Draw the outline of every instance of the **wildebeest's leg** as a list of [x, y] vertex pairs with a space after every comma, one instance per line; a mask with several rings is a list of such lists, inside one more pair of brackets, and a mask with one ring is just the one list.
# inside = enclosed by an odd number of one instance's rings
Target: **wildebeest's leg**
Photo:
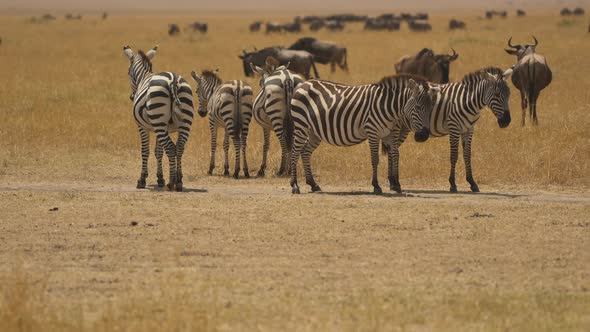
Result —
[[331, 70], [332, 73], [334, 73], [336, 68], [336, 63], [334, 59], [333, 58], [330, 62]]
[[170, 179], [168, 185], [168, 190], [174, 190], [177, 181], [176, 174], [177, 170], [176, 163], [176, 146], [170, 137], [167, 129], [162, 130], [164, 131], [159, 132], [156, 130], [157, 139], [164, 149], [169, 160], [170, 174]]
[[189, 133], [188, 131], [181, 129], [179, 130], [178, 139], [176, 145], [176, 158], [177, 162], [176, 165], [177, 169], [176, 182], [176, 191], [183, 191], [183, 182], [182, 159], [186, 143], [188, 139]]
[[320, 191], [322, 189], [316, 183], [314, 179], [313, 180], [313, 175], [311, 167], [311, 156], [314, 150], [317, 148], [321, 141], [319, 137], [313, 133], [310, 133], [309, 138], [306, 144], [302, 153], [302, 157], [305, 175], [306, 177], [306, 184], [310, 185], [312, 192]]
[[241, 137], [241, 152], [243, 161], [243, 165], [242, 169], [243, 169], [245, 179], [250, 177], [249, 172], [249, 170], [247, 160], [247, 138], [249, 130], [249, 128], [250, 118], [248, 118], [244, 117], [243, 121]]
[[461, 135], [462, 140], [463, 156], [465, 165], [466, 179], [470, 186], [472, 192], [479, 192], [478, 186], [474, 180], [472, 175], [471, 156], [471, 144], [473, 135], [473, 131]]
[[450, 185], [450, 192], [457, 193], [457, 188], [455, 180], [455, 171], [457, 160], [458, 160], [459, 136], [454, 134], [450, 134], [450, 162], [451, 164], [449, 181]]
[[144, 128], [138, 127], [141, 140], [141, 145], [142, 167], [140, 177], [137, 182], [136, 189], [142, 189], [146, 187], [146, 179], [148, 175], [148, 169], [149, 147], [149, 132]]
[[300, 194], [300, 190], [297, 183], [297, 165], [299, 157], [305, 146], [307, 142], [308, 138], [307, 134], [302, 128], [295, 127], [293, 135], [293, 142], [291, 154], [290, 158], [291, 178], [290, 184], [292, 188], [292, 194]]
[[165, 182], [163, 174], [162, 163], [163, 155], [164, 153], [163, 148], [160, 143], [157, 140], [155, 143], [155, 156], [157, 160], [157, 183], [160, 188], [164, 186]]
[[225, 176], [229, 176], [229, 155], [228, 157], [229, 149], [229, 134], [227, 130], [226, 130], [224, 134], [223, 148], [224, 150], [224, 167], [223, 165], [224, 170], [223, 175]]
[[527, 95], [525, 91], [524, 90], [520, 90], [521, 98], [522, 120], [522, 126], [525, 126], [525, 122], [527, 105]]
[[211, 145], [210, 150], [210, 164], [209, 169], [207, 175], [212, 175], [213, 170], [215, 167], [215, 154], [217, 145], [216, 141], [217, 137], [217, 127], [212, 124], [210, 124]]
[[261, 177], [265, 175], [265, 171], [267, 166], [267, 158], [270, 142], [270, 129], [266, 128], [263, 128], [264, 139], [263, 148], [263, 154], [262, 163], [259, 170], [257, 175]]
[[372, 184], [374, 188], [374, 194], [382, 194], [382, 190], [380, 186], [379, 186], [377, 173], [378, 169], [379, 157], [378, 152], [379, 154], [379, 144], [381, 140], [376, 136], [371, 135], [368, 139], [370, 148], [371, 159], [372, 169]]

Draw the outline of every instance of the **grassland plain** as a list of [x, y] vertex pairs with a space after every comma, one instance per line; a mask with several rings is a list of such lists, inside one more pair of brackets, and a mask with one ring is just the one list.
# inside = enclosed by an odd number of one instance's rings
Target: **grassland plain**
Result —
[[[510, 35], [519, 43], [530, 41], [532, 33], [541, 41], [537, 51], [546, 55], [555, 76], [552, 85], [541, 94], [538, 107], [540, 127], [520, 127], [519, 93], [512, 87], [511, 107], [514, 121], [508, 129], [499, 129], [489, 110], [475, 128], [473, 164], [483, 194], [448, 195], [448, 139], [439, 138], [420, 145], [410, 140], [402, 147], [401, 172], [406, 195], [368, 196], [370, 165], [367, 144], [347, 149], [320, 146], [313, 159], [318, 182], [327, 193], [290, 196], [287, 179], [273, 177], [235, 181], [218, 176], [206, 177], [209, 137], [205, 119], [195, 120], [184, 163], [187, 194], [134, 190], [139, 170], [139, 139], [130, 109], [127, 61], [122, 54], [123, 44], [145, 49], [159, 43], [154, 70], [173, 70], [188, 78], [191, 70], [220, 67], [223, 79], [244, 78], [238, 55], [245, 46], [287, 45], [303, 35], [250, 34], [247, 23], [263, 16], [205, 14], [157, 16], [111, 16], [106, 22], [90, 15], [78, 22], [27, 23], [25, 17], [0, 16], [0, 115], [0, 201], [2, 205], [0, 234], [0, 326], [4, 330], [411, 330], [589, 330], [590, 322], [590, 224], [587, 219], [590, 208], [590, 116], [587, 18], [563, 19], [542, 11], [523, 18], [480, 20], [477, 13], [461, 14], [469, 29], [450, 33], [447, 28], [449, 15], [434, 15], [432, 33], [363, 32], [361, 25], [352, 24], [342, 33], [318, 32], [314, 36], [341, 42], [348, 47], [350, 73], [329, 73], [327, 66], [319, 67], [321, 78], [356, 84], [373, 82], [391, 73], [398, 58], [427, 46], [441, 52], [455, 48], [461, 56], [452, 66], [451, 79], [492, 64], [507, 69], [515, 60], [502, 51]], [[187, 24], [196, 19], [209, 22], [211, 32], [204, 36], [186, 33], [172, 39], [166, 35], [167, 23]], [[261, 130], [254, 123], [249, 142], [250, 166], [255, 171], [261, 158]], [[270, 173], [279, 165], [278, 142], [272, 138]], [[459, 180], [459, 190], [468, 190], [467, 183]], [[383, 158], [380, 179], [386, 180]], [[461, 160], [458, 179], [463, 179]], [[257, 79], [246, 80], [257, 87]], [[156, 183], [151, 170], [150, 184]]]

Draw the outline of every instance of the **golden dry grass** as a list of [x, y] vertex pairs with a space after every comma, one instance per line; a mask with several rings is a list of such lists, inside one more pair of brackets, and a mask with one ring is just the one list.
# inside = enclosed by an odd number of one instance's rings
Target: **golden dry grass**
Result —
[[[537, 13], [525, 18], [487, 21], [467, 13], [457, 18], [467, 21], [467, 31], [447, 32], [448, 15], [434, 15], [432, 33], [364, 33], [359, 25], [352, 25], [343, 33], [317, 32], [317, 38], [336, 40], [348, 46], [350, 73], [330, 74], [325, 66], [318, 67], [323, 78], [346, 83], [368, 83], [390, 74], [398, 58], [427, 46], [443, 52], [453, 46], [461, 56], [452, 66], [451, 79], [491, 64], [507, 68], [515, 61], [502, 50], [509, 36], [525, 43], [533, 33], [540, 41], [538, 51], [546, 55], [555, 77], [552, 85], [541, 94], [538, 107], [540, 126], [520, 128], [519, 94], [513, 88], [511, 102], [514, 123], [501, 131], [488, 110], [477, 125], [473, 150], [475, 176], [486, 195], [448, 195], [448, 139], [440, 138], [419, 145], [410, 139], [401, 150], [402, 187], [415, 190], [408, 196], [345, 195], [351, 191], [370, 190], [370, 164], [366, 143], [346, 150], [322, 145], [313, 159], [318, 182], [326, 191], [343, 195], [289, 195], [288, 179], [267, 178], [235, 181], [219, 177], [206, 177], [209, 138], [205, 119], [195, 120], [184, 163], [189, 192], [181, 194], [137, 191], [133, 188], [139, 172], [139, 141], [128, 98], [127, 61], [122, 54], [123, 44], [145, 49], [160, 44], [154, 70], [173, 70], [188, 78], [192, 69], [220, 67], [223, 79], [244, 78], [238, 55], [243, 47], [287, 44], [304, 35], [271, 35], [247, 33], [247, 24], [258, 17], [210, 15], [111, 17], [105, 22], [89, 16], [80, 22], [26, 23], [24, 17], [0, 17], [0, 116], [0, 201], [3, 207], [0, 228], [0, 326], [2, 330], [444, 330], [492, 331], [497, 330], [589, 330], [590, 322], [589, 196], [586, 192], [590, 184], [589, 82], [585, 57], [589, 50], [586, 18], [573, 18], [565, 24], [556, 14]], [[195, 18], [209, 22], [211, 32], [206, 36], [184, 34], [172, 39], [165, 34], [168, 22], [186, 24]], [[254, 123], [249, 142], [250, 169], [257, 170], [261, 156], [261, 131]], [[272, 138], [270, 173], [278, 167], [277, 139]], [[459, 161], [458, 189], [467, 190]], [[155, 183], [152, 156], [149, 183]], [[384, 158], [380, 170], [385, 185]]]

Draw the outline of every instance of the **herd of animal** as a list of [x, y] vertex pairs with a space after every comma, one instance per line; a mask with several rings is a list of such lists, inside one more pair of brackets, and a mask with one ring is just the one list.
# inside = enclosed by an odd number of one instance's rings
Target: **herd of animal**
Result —
[[[255, 120], [264, 131], [263, 156], [257, 175], [264, 176], [266, 172], [271, 130], [277, 135], [281, 148], [281, 162], [277, 175], [290, 175], [292, 192], [300, 193], [297, 177], [297, 163], [302, 159], [306, 181], [312, 191], [322, 190], [314, 179], [311, 164], [311, 155], [322, 141], [338, 146], [349, 146], [368, 141], [371, 153], [373, 193], [382, 193], [377, 176], [380, 148], [388, 157], [388, 178], [390, 190], [401, 193], [399, 174], [399, 147], [412, 131], [417, 142], [427, 141], [431, 137], [449, 136], [451, 149], [450, 192], [456, 192], [455, 169], [461, 142], [466, 170], [466, 179], [474, 193], [480, 190], [473, 177], [471, 165], [471, 142], [475, 124], [486, 106], [491, 109], [502, 129], [511, 123], [508, 80], [511, 76], [514, 86], [521, 91], [524, 126], [527, 104], [533, 124], [537, 125], [536, 102], [540, 91], [550, 84], [552, 75], [545, 58], [535, 52], [539, 41], [534, 37], [534, 44], [516, 45], [509, 39], [507, 53], [516, 56], [516, 64], [510, 68], [486, 67], [468, 74], [458, 81], [449, 83], [450, 64], [460, 56], [453, 48], [451, 54], [437, 54], [427, 47], [414, 54], [402, 57], [394, 66], [397, 74], [368, 85], [348, 85], [319, 79], [314, 61], [348, 70], [345, 46], [304, 36], [289, 47], [271, 47], [240, 55], [246, 76], [260, 75], [258, 93], [247, 82], [238, 79], [222, 81], [218, 69], [190, 73], [195, 82], [199, 117], [208, 117], [211, 140], [209, 175], [214, 172], [218, 128], [224, 129], [223, 149], [224, 153], [223, 175], [230, 176], [229, 153], [230, 139], [235, 151], [233, 178], [250, 177], [247, 155], [247, 140], [251, 119]], [[164, 152], [168, 157], [170, 169], [168, 190], [183, 191], [182, 158], [194, 118], [194, 104], [191, 86], [184, 78], [173, 72], [152, 73], [152, 62], [158, 47], [136, 53], [126, 45], [123, 52], [131, 62], [128, 73], [132, 92], [133, 112], [141, 138], [142, 166], [136, 188], [145, 188], [148, 174], [149, 132], [156, 134], [157, 183], [160, 188], [165, 185], [162, 164]], [[309, 80], [310, 66], [314, 69], [316, 79]], [[175, 143], [170, 135], [178, 131], [178, 139]]]

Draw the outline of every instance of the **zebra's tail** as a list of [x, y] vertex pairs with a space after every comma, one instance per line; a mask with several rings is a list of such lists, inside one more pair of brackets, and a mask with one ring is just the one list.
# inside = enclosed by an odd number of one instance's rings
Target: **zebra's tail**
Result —
[[291, 114], [291, 101], [294, 88], [294, 83], [292, 78], [288, 77], [285, 81], [285, 88], [284, 86], [285, 94], [285, 104], [286, 102], [285, 114], [283, 120], [283, 139], [285, 140], [288, 151], [290, 151], [292, 146], [293, 140], [293, 128], [294, 130], [293, 120]]
[[239, 140], [241, 136], [242, 129], [242, 125], [243, 119], [242, 121], [241, 106], [241, 87], [240, 89], [241, 82], [238, 82], [237, 87], [235, 93], [235, 102], [233, 116], [234, 127], [233, 131], [233, 135], [234, 139]]
[[172, 82], [170, 84], [169, 88], [171, 92], [171, 96], [174, 104], [179, 108], [181, 107], [181, 102], [178, 96], [179, 82], [179, 78], [176, 74], [175, 76], [174, 74]]
[[382, 145], [381, 143], [382, 148], [381, 153], [382, 151], [382, 155], [387, 155], [390, 149], [391, 148], [387, 145], [386, 145], [384, 141], [382, 139]]

